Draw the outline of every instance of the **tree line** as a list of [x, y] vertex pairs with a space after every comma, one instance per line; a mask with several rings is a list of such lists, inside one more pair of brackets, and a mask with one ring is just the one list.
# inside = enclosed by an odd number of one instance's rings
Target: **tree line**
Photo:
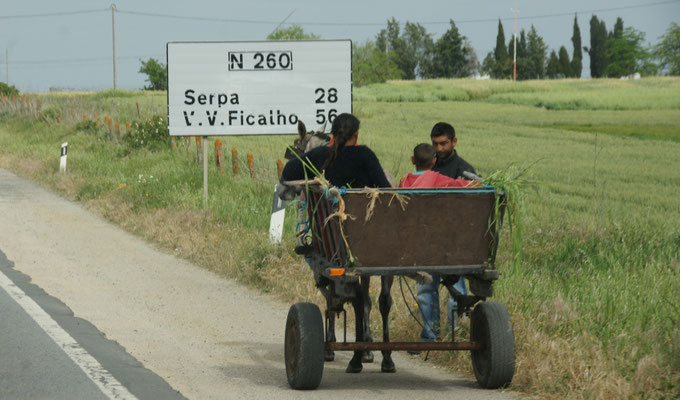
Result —
[[[507, 42], [502, 23], [499, 18], [495, 48], [480, 62], [468, 38], [460, 32], [452, 19], [446, 31], [437, 40], [420, 24], [407, 21], [403, 26], [393, 18], [387, 21], [386, 27], [378, 32], [374, 40], [368, 40], [362, 44], [353, 44], [352, 54], [353, 82], [356, 87], [396, 79], [464, 78], [475, 74], [486, 75], [496, 79], [512, 79], [515, 72], [513, 62], [516, 55], [516, 80], [540, 79], [581, 78], [584, 54], [589, 56], [591, 78], [617, 78], [634, 74], [649, 75], [659, 74], [680, 75], [680, 27], [673, 21], [656, 46], [645, 45], [645, 33], [626, 25], [621, 18], [617, 18], [612, 30], [608, 31], [604, 21], [593, 15], [590, 20], [590, 46], [583, 46], [578, 20], [575, 15], [571, 37], [572, 47], [571, 56], [565, 46], [548, 51], [548, 46], [532, 24], [527, 33], [523, 28], [516, 39], [512, 34]], [[144, 89], [157, 90], [167, 90], [167, 67], [153, 58], [143, 62], [139, 72], [147, 75], [150, 84]], [[306, 32], [300, 25], [292, 25], [275, 31], [267, 36], [268, 40], [309, 40], [320, 39], [318, 35]]]
[[612, 30], [608, 32], [604, 21], [593, 15], [590, 21], [590, 46], [583, 46], [578, 20], [575, 15], [571, 37], [572, 47], [571, 55], [565, 46], [548, 51], [548, 47], [533, 25], [527, 31], [522, 29], [516, 39], [512, 34], [507, 42], [502, 23], [499, 18], [496, 45], [479, 64], [477, 56], [467, 37], [461, 34], [452, 19], [449, 29], [436, 41], [421, 24], [407, 22], [401, 32], [399, 23], [393, 19], [386, 22], [388, 26], [377, 34], [376, 38], [354, 48], [354, 82], [357, 86], [394, 79], [462, 78], [476, 73], [498, 79], [512, 79], [515, 72], [513, 60], [516, 60], [516, 80], [539, 79], [581, 78], [584, 54], [590, 57], [590, 75], [594, 78], [617, 78], [638, 73], [645, 75], [661, 74], [680, 75], [680, 27], [673, 22], [656, 46], [645, 46], [645, 34], [632, 27], [625, 27], [622, 19], [618, 18]]

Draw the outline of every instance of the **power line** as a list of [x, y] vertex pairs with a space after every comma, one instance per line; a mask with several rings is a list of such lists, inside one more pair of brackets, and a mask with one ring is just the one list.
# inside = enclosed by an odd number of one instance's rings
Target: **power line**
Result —
[[[614, 8], [598, 9], [589, 10], [576, 12], [578, 14], [615, 11], [629, 9], [639, 8], [667, 4], [676, 3], [680, 0], [669, 0], [660, 2], [627, 6], [615, 7]], [[574, 15], [575, 13], [561, 13], [557, 14], [551, 14], [535, 16], [525, 17], [518, 17], [518, 19], [533, 19], [553, 17]], [[510, 19], [509, 17], [504, 19]]]
[[9, 15], [4, 16], [0, 16], [0, 19], [12, 19], [33, 18], [46, 17], [75, 15], [101, 12], [111, 10], [108, 8], [104, 9], [98, 9], [77, 11], [63, 12], [48, 13], [36, 14]]
[[219, 18], [177, 15], [145, 12], [131, 11], [122, 10], [118, 9], [117, 12], [124, 14], [137, 15], [142, 16], [173, 19], [194, 20], [202, 21], [219, 22], [237, 23], [258, 24], [275, 24], [280, 21], [250, 20], [228, 19]]
[[[170, 14], [116, 10], [125, 14], [164, 18], [218, 22], [253, 24], [274, 24], [279, 21], [227, 19], [208, 17], [187, 16]], [[651, 3], [641, 4], [608, 8], [604, 8], [578, 11], [574, 12], [567, 12], [517, 17], [521, 20], [527, 20], [548, 18], [600, 12], [605, 12], [647, 7], [675, 3], [679, 2], [680, 0], [667, 0]], [[384, 22], [322, 22], [297, 21], [286, 23], [292, 25], [323, 26], [385, 26]], [[474, 19], [453, 21], [457, 24], [497, 22], [499, 18], [485, 18], [481, 19]], [[444, 24], [448, 25], [451, 21], [426, 21], [418, 23], [422, 25], [440, 25]], [[500, 18], [502, 20], [510, 20], [515, 17]]]
[[[116, 12], [124, 14], [150, 17], [214, 22], [229, 23], [256, 24], [277, 24], [281, 21], [267, 20], [231, 19], [158, 13], [134, 11], [116, 9]], [[680, 0], [667, 0], [657, 2], [608, 8], [604, 8], [569, 12], [557, 13], [518, 17], [518, 19], [525, 20], [549, 18], [599, 12], [606, 12], [648, 7], [676, 3]], [[1, 19], [37, 18], [42, 17], [64, 16], [103, 12], [108, 12], [111, 8], [63, 12], [34, 14], [12, 15], [0, 16]], [[294, 25], [321, 26], [384, 26], [385, 22], [321, 22], [298, 21], [286, 23]], [[453, 21], [457, 24], [496, 22], [499, 18], [484, 18]], [[425, 21], [418, 23], [422, 25], [436, 25], [449, 24], [451, 21]], [[506, 20], [514, 19], [513, 17], [500, 18], [500, 20]]]
[[[63, 64], [84, 63], [88, 63], [106, 61], [106, 62], [110, 61], [110, 57], [96, 57], [94, 58], [66, 59], [40, 60], [26, 60], [12, 61], [12, 64], [19, 65], [28, 65]], [[150, 57], [147, 55], [142, 56], [133, 56], [117, 57], [118, 60], [137, 60], [146, 58]], [[164, 55], [157, 57], [162, 59], [166, 56]]]

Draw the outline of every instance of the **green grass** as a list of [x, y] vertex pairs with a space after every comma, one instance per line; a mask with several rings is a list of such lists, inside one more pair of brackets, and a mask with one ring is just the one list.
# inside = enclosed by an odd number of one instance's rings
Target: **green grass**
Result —
[[613, 124], [609, 125], [601, 124], [593, 124], [591, 123], [585, 124], [555, 123], [551, 125], [545, 126], [545, 128], [590, 133], [598, 133], [619, 136], [625, 136], [640, 139], [646, 139], [680, 141], [680, 127], [671, 125], [629, 125]]
[[[511, 268], [510, 240], [506, 233], [500, 245], [498, 265], [503, 275], [496, 285], [496, 300], [504, 302], [514, 316], [520, 364], [513, 384], [516, 389], [556, 397], [589, 398], [627, 397], [670, 398], [680, 396], [680, 320], [680, 267], [680, 173], [680, 78], [650, 78], [637, 81], [603, 80], [531, 81], [527, 82], [452, 80], [393, 82], [354, 90], [354, 111], [361, 121], [360, 142], [373, 148], [384, 167], [398, 177], [412, 170], [409, 155], [416, 144], [428, 141], [431, 126], [442, 119], [456, 127], [459, 153], [483, 175], [514, 165], [533, 163], [528, 175], [535, 184], [528, 192], [524, 225], [524, 259], [518, 268]], [[133, 149], [113, 142], [102, 124], [90, 131], [74, 131], [74, 125], [85, 115], [110, 115], [117, 121], [136, 121], [138, 102], [142, 116], [167, 112], [164, 93], [127, 92], [70, 95], [41, 95], [44, 109], [50, 109], [50, 119], [60, 115], [64, 122], [48, 127], [39, 120], [0, 111], [0, 162], [3, 158], [35, 160], [38, 166], [32, 177], [49, 185], [62, 179], [57, 172], [60, 142], [69, 141], [69, 175], [78, 178], [72, 196], [85, 202], [104, 198], [129, 208], [134, 215], [152, 215], [160, 210], [198, 211], [202, 210], [202, 172], [196, 160], [194, 142], [188, 153], [180, 140], [176, 151]], [[252, 236], [266, 233], [276, 172], [275, 162], [294, 137], [223, 137], [227, 175], [218, 174], [211, 154], [209, 214], [225, 232], [235, 230], [245, 237], [224, 247], [246, 273], [254, 283], [274, 292], [286, 292], [293, 283], [268, 281], [261, 273], [281, 255], [280, 249], [260, 245]], [[289, 204], [283, 242], [290, 249], [293, 242], [294, 206]], [[231, 176], [231, 147], [238, 148], [241, 176]], [[254, 153], [258, 180], [248, 177], [246, 153]], [[578, 375], [585, 365], [590, 372], [599, 368], [597, 381]], [[543, 370], [546, 360], [553, 362]]]
[[657, 78], [626, 81], [618, 80], [584, 80], [532, 81], [514, 82], [503, 80], [474, 81], [470, 80], [434, 80], [414, 82], [393, 82], [386, 84], [376, 84], [355, 90], [355, 100], [360, 101], [395, 102], [470, 101], [482, 101], [497, 104], [513, 104], [530, 106], [554, 110], [639, 110], [680, 109], [680, 98], [677, 94], [680, 89], [680, 84], [672, 78]]

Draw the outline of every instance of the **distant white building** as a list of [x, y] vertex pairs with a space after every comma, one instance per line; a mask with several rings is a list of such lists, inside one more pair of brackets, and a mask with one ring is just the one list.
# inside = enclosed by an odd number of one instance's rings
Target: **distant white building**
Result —
[[619, 79], [624, 80], [637, 80], [641, 78], [641, 77], [640, 73], [637, 72], [631, 75], [623, 76]]

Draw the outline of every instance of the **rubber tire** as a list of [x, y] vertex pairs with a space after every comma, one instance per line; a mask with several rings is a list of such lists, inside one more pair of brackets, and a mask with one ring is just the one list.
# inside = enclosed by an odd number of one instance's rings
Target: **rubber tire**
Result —
[[297, 303], [290, 307], [286, 323], [284, 352], [287, 380], [292, 389], [304, 390], [317, 389], [322, 379], [324, 363], [324, 330], [322, 317], [318, 306], [312, 303]]
[[471, 317], [471, 342], [481, 342], [484, 350], [475, 350], [471, 351], [472, 364], [477, 381], [483, 388], [494, 389], [511, 384], [515, 369], [515, 347], [512, 323], [507, 309], [502, 303], [492, 302], [481, 302], [473, 309]]

